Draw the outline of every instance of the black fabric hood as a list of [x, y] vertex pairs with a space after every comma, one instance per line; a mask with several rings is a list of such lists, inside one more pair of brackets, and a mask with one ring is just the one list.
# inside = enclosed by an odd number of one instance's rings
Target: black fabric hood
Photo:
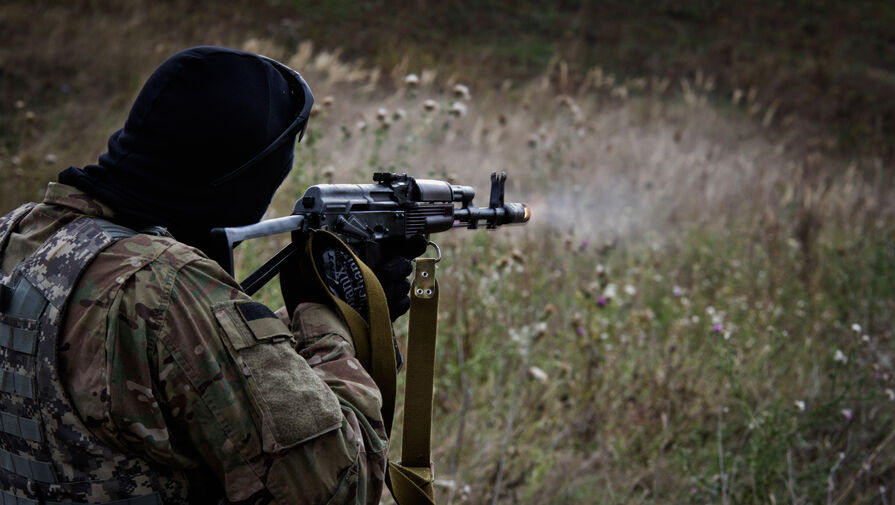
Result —
[[135, 101], [123, 128], [110, 137], [107, 152], [99, 157], [98, 163], [83, 168], [71, 167], [59, 174], [59, 182], [76, 187], [99, 199], [114, 209], [119, 222], [131, 227], [164, 226], [179, 240], [200, 249], [215, 260], [224, 251], [215, 251], [209, 233], [212, 228], [253, 224], [261, 219], [275, 191], [285, 178], [292, 166], [295, 134], [256, 163], [220, 184], [211, 184], [254, 158], [290, 127], [311, 96], [297, 96], [277, 63], [250, 53], [218, 47], [195, 47], [177, 53], [164, 62], [148, 79]]

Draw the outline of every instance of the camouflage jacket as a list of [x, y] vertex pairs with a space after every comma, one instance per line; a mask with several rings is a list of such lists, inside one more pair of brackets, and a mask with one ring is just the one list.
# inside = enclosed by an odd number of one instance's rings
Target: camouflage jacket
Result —
[[[374, 382], [355, 358], [352, 339], [343, 321], [324, 305], [301, 304], [290, 322], [241, 292], [235, 280], [198, 251], [172, 239], [141, 234], [117, 242], [100, 253], [81, 278], [71, 298], [59, 343], [60, 376], [81, 419], [100, 441], [132, 455], [185, 474], [211, 473], [229, 502], [298, 504], [333, 503], [377, 503], [382, 491], [388, 443], [380, 412], [381, 396]], [[11, 236], [0, 263], [1, 270], [8, 273], [67, 222], [87, 216], [114, 221], [114, 213], [104, 204], [70, 187], [51, 182], [43, 203], [35, 207]]]

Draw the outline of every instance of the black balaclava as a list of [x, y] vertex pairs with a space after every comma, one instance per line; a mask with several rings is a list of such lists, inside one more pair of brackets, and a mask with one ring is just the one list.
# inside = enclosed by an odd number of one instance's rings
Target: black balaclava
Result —
[[108, 152], [99, 157], [98, 163], [82, 168], [71, 167], [59, 174], [59, 182], [79, 188], [113, 208], [120, 223], [134, 228], [165, 226], [180, 241], [198, 248], [213, 259], [220, 261], [230, 251], [218, 250], [209, 238], [211, 228], [252, 224], [261, 219], [275, 191], [292, 168], [295, 135], [258, 162], [221, 184], [214, 186], [212, 182], [236, 169], [263, 151], [291, 125], [309, 97], [292, 96], [288, 81], [270, 61], [250, 53], [218, 47], [195, 47], [177, 53], [164, 62], [148, 79], [137, 98], [123, 128], [109, 137]]

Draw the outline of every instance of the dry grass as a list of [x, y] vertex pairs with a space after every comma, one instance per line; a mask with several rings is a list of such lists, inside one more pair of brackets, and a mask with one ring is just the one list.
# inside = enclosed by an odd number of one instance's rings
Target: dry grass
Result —
[[[244, 42], [242, 47], [286, 60], [303, 73], [315, 91], [318, 106], [305, 141], [297, 148], [296, 169], [276, 197], [269, 215], [285, 215], [307, 185], [322, 182], [369, 182], [371, 173], [384, 169], [476, 185], [483, 202], [490, 172], [503, 169], [511, 175], [508, 198], [528, 201], [535, 212], [530, 225], [496, 232], [456, 232], [438, 238], [447, 256], [440, 273], [443, 297], [436, 389], [435, 453], [441, 503], [868, 503], [893, 502], [895, 374], [892, 351], [895, 301], [895, 260], [891, 171], [878, 158], [832, 159], [807, 143], [796, 127], [775, 122], [773, 104], [759, 104], [748, 90], [730, 99], [753, 109], [752, 117], [733, 117], [707, 98], [713, 85], [708, 77], [673, 83], [659, 77], [619, 80], [597, 68], [573, 91], [562, 77], [570, 72], [556, 59], [543, 77], [512, 89], [462, 91], [463, 77], [422, 70], [417, 86], [406, 86], [407, 62], [389, 72], [370, 70], [306, 45], [288, 53], [263, 37]], [[70, 128], [31, 130], [25, 116], [15, 116], [16, 151], [3, 154], [5, 183], [14, 153], [39, 159], [48, 149], [80, 159], [98, 147], [64, 147]], [[273, 252], [275, 241], [257, 241], [238, 250], [244, 273]], [[116, 102], [100, 122], [115, 123], [125, 113]]]
[[[530, 202], [535, 216], [528, 226], [494, 233], [459, 233], [439, 238], [450, 260], [443, 268], [443, 314], [438, 373], [435, 454], [441, 469], [441, 499], [448, 502], [563, 503], [684, 501], [739, 503], [845, 501], [872, 503], [895, 472], [888, 436], [893, 430], [892, 312], [895, 252], [891, 247], [893, 208], [888, 174], [880, 159], [832, 160], [806, 146], [796, 131], [769, 128], [766, 121], [737, 120], [706, 102], [706, 82], [680, 82], [680, 96], [657, 78], [617, 83], [604, 74], [573, 94], [558, 94], [553, 78], [538, 79], [519, 90], [463, 93], [458, 80], [427, 72], [423, 84], [406, 87], [401, 69], [384, 76], [339, 62], [335, 55], [314, 53], [307, 45], [292, 61], [314, 85], [321, 106], [312, 123], [314, 133], [298, 150], [298, 170], [278, 195], [272, 214], [284, 214], [307, 183], [368, 181], [372, 171], [386, 169], [453, 180], [485, 190], [490, 171], [509, 171], [512, 197]], [[375, 84], [384, 80], [398, 91], [385, 93]], [[276, 53], [255, 40], [248, 48]]]

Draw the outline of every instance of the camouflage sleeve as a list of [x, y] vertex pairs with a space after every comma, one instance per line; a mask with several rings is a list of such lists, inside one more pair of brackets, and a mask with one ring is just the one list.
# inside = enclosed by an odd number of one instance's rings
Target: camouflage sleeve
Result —
[[[170, 299], [151, 310], [142, 308], [139, 289], [126, 291], [120, 305], [149, 311], [156, 339], [146, 338], [144, 355], [154, 355], [147, 371], [158, 379], [151, 386], [128, 378], [141, 376], [139, 359], [115, 361], [109, 372], [117, 386], [111, 390], [112, 421], [119, 440], [154, 460], [176, 468], [188, 468], [192, 461], [202, 461], [221, 482], [230, 503], [377, 503], [381, 493], [388, 447], [379, 410], [381, 400], [377, 387], [355, 359], [351, 337], [337, 316], [320, 305], [303, 305], [297, 310], [294, 334], [271, 310], [242, 293], [213, 262], [199, 259], [179, 269], [174, 275], [145, 279], [148, 284], [170, 292]], [[124, 356], [141, 354], [138, 349]]]
[[323, 305], [307, 303], [300, 305], [296, 310], [292, 327], [298, 340], [296, 348], [300, 354], [338, 397], [345, 417], [354, 432], [360, 434], [363, 439], [359, 447], [359, 469], [357, 487], [367, 498], [366, 503], [378, 503], [384, 481], [387, 464], [388, 435], [381, 415], [382, 399], [376, 384], [355, 357], [353, 344], [347, 325], [333, 310]]

